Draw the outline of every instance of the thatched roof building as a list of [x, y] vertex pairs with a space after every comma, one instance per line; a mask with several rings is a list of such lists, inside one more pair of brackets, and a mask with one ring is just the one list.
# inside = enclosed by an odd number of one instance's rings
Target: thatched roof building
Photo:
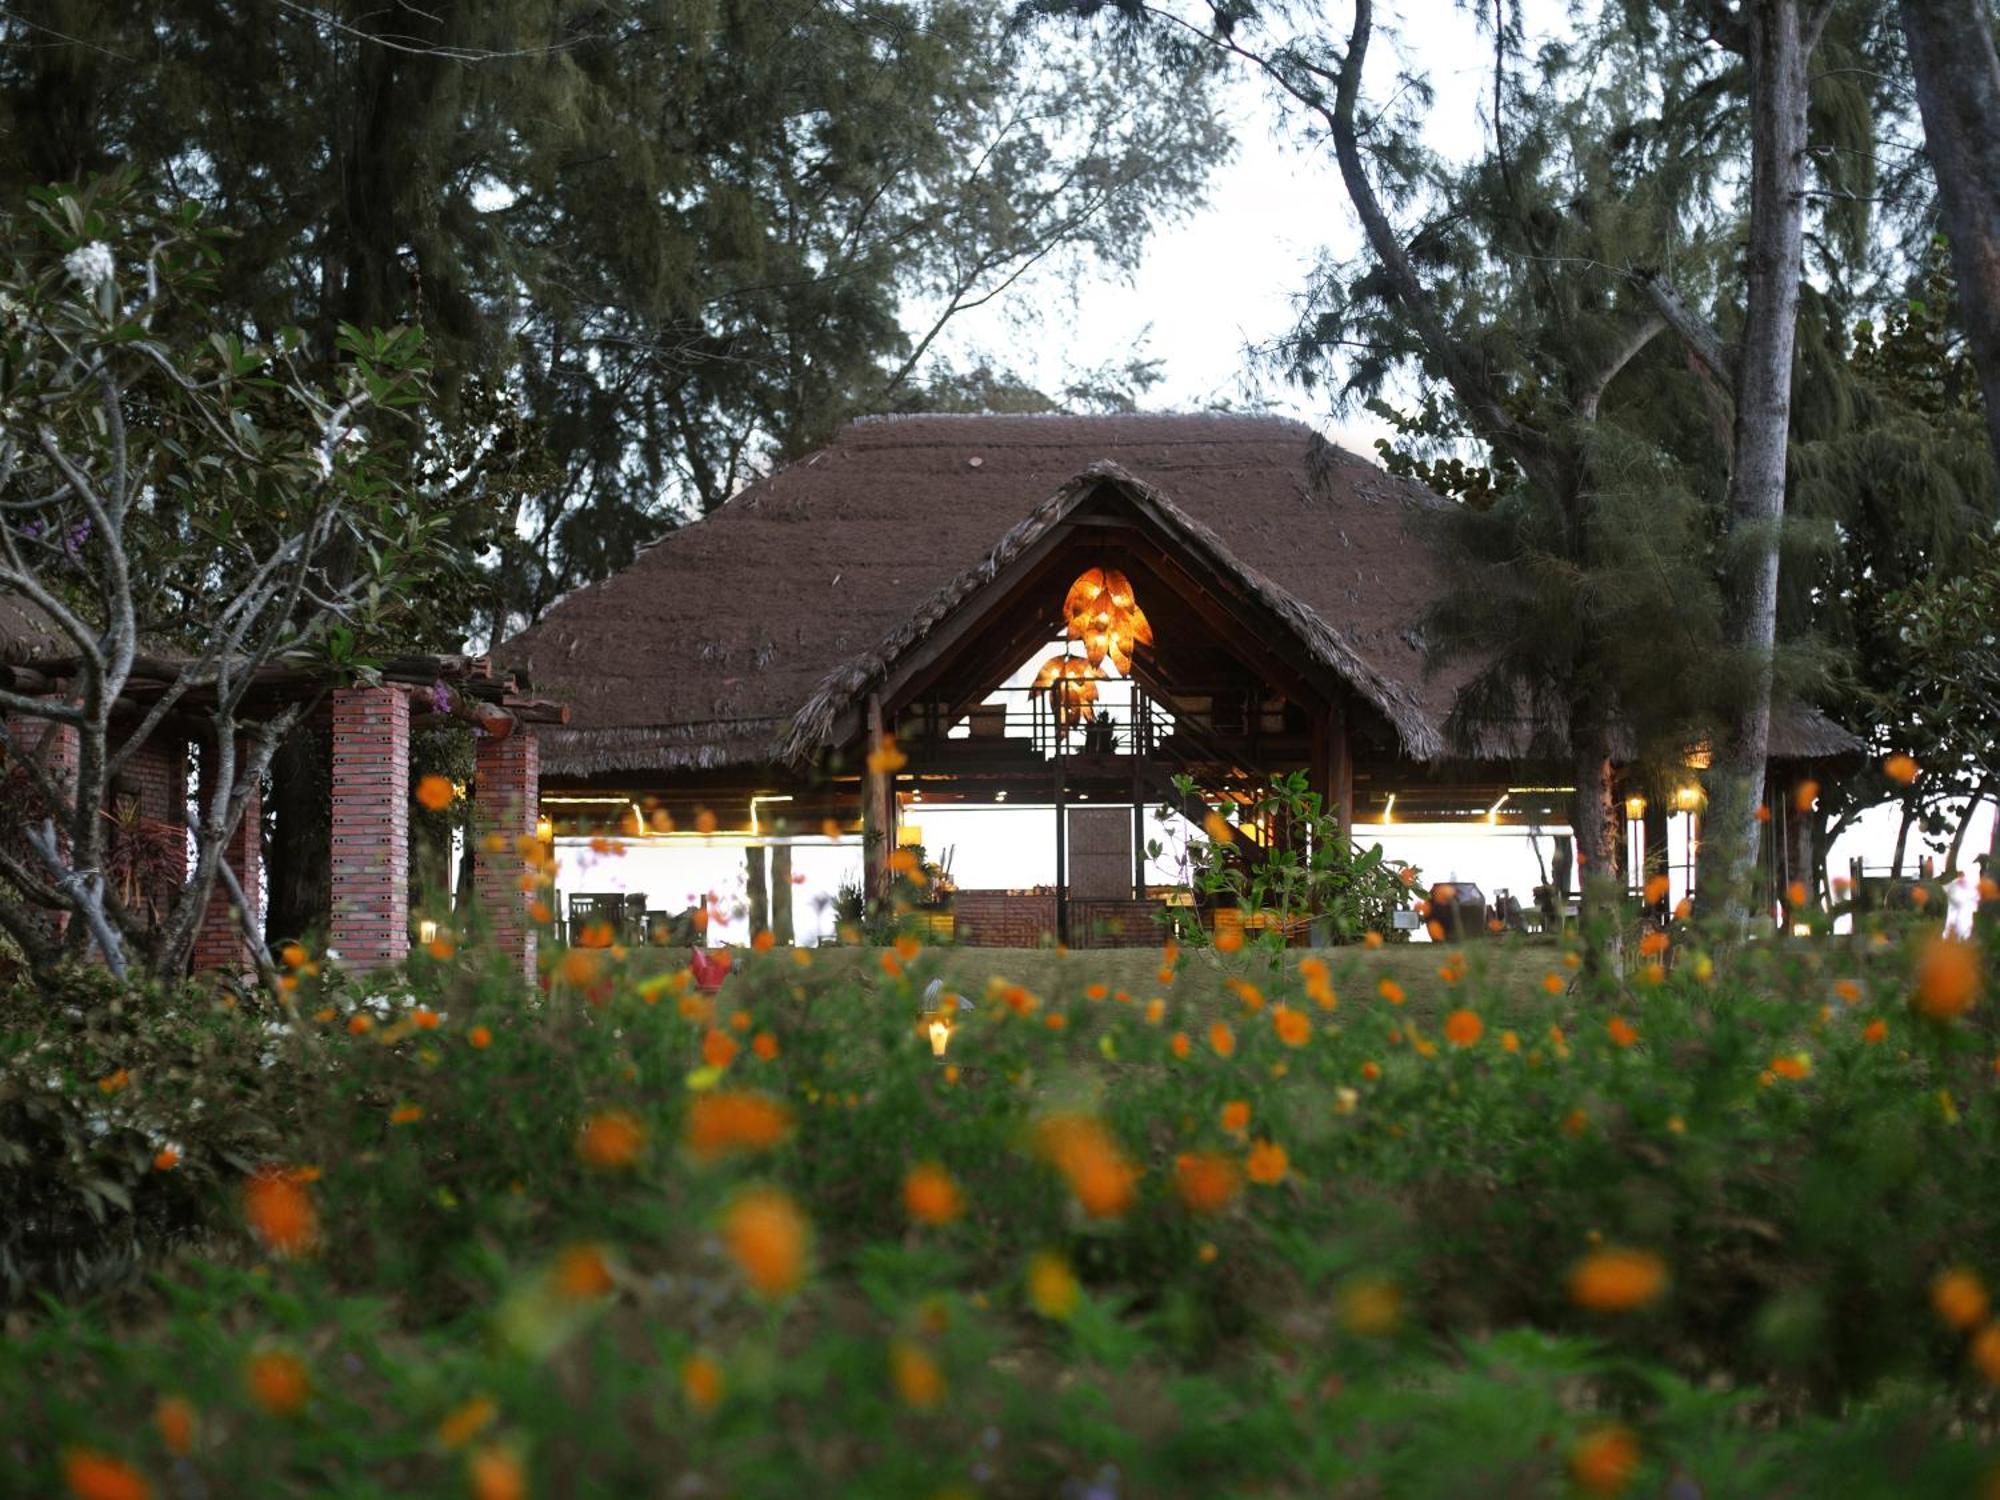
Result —
[[[1408, 524], [1414, 512], [1443, 502], [1289, 421], [1270, 417], [1149, 415], [1108, 417], [925, 416], [855, 422], [820, 451], [752, 485], [704, 520], [669, 533], [621, 573], [574, 593], [495, 654], [572, 708], [571, 724], [543, 736], [544, 776], [579, 778], [685, 769], [794, 765], [857, 736], [862, 699], [955, 613], [972, 607], [1041, 541], [1110, 489], [1197, 569], [1239, 589], [1263, 609], [1260, 628], [1287, 636], [1299, 655], [1339, 679], [1395, 755], [1433, 764], [1448, 755], [1444, 726], [1463, 672], [1427, 673], [1418, 625], [1440, 581]], [[1856, 749], [1854, 738], [1813, 713], [1781, 714], [1772, 750], [1779, 757], [1825, 756]], [[1502, 735], [1486, 753], [1509, 753]]]

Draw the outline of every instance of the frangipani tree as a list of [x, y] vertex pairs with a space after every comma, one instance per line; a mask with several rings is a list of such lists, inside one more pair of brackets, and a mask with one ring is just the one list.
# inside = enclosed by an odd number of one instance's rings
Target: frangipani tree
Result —
[[[252, 699], [277, 667], [302, 677], [366, 674], [365, 651], [453, 561], [439, 540], [451, 508], [419, 506], [408, 486], [425, 378], [419, 332], [344, 330], [331, 386], [305, 378], [294, 356], [302, 340], [288, 329], [267, 345], [252, 344], [206, 311], [226, 264], [226, 242], [191, 205], [164, 217], [142, 207], [129, 178], [85, 189], [39, 191], [10, 227], [13, 253], [0, 272], [0, 594], [36, 639], [26, 667], [13, 668], [0, 695], [0, 742], [26, 784], [22, 838], [0, 842], [0, 926], [37, 968], [96, 949], [111, 970], [183, 971], [229, 841], [281, 738], [308, 700]], [[111, 788], [161, 730], [198, 739], [204, 795], [188, 875], [146, 921], [105, 873]]]

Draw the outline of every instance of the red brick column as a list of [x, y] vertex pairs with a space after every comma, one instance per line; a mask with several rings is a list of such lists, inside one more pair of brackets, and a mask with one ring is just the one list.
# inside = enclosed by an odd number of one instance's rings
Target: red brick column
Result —
[[332, 695], [332, 927], [329, 944], [345, 966], [359, 971], [395, 963], [406, 957], [409, 943], [408, 889], [410, 708], [406, 695], [393, 688], [337, 689]]
[[476, 739], [474, 785], [476, 846], [474, 880], [477, 903], [490, 928], [492, 940], [519, 965], [525, 978], [534, 979], [538, 936], [526, 910], [532, 896], [519, 888], [526, 867], [514, 848], [519, 837], [535, 835], [539, 812], [539, 747], [534, 732], [519, 725], [505, 738], [486, 736]]
[[[244, 934], [242, 919], [224, 881], [218, 873], [198, 927], [192, 953], [192, 966], [195, 974], [217, 970], [242, 972], [254, 966], [249, 943]], [[242, 818], [224, 846], [222, 860], [236, 874], [255, 922], [260, 902], [262, 878], [261, 849], [261, 794], [253, 785], [245, 801]], [[204, 775], [201, 788], [204, 816], [210, 803], [210, 777]], [[239, 776], [248, 745], [247, 740], [237, 745]]]

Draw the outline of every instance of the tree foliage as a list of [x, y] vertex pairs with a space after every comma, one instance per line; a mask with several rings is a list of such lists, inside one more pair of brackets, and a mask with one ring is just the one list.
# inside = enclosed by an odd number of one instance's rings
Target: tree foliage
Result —
[[0, 17], [0, 191], [138, 161], [242, 234], [221, 307], [251, 336], [298, 324], [317, 358], [332, 359], [339, 327], [421, 323], [435, 348], [439, 398], [510, 462], [505, 510], [487, 566], [494, 632], [620, 565], [664, 523], [717, 505], [761, 466], [805, 451], [853, 412], [892, 409], [920, 379], [941, 328], [1035, 273], [1133, 265], [1151, 224], [1188, 208], [1224, 147], [1198, 66], [1159, 73], [1141, 62], [1011, 25], [1000, 8], [965, 0], [861, 0], [845, 4], [706, 4], [685, 0], [443, 0], [425, 7], [261, 2], [240, 9], [191, 0], [143, 11], [74, 0], [30, 0]]

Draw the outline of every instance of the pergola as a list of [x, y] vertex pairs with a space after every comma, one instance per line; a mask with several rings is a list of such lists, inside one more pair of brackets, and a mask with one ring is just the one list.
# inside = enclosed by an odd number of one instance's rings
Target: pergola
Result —
[[[1154, 941], [1139, 815], [1176, 798], [1174, 777], [1190, 777], [1205, 802], [1249, 801], [1276, 775], [1301, 770], [1343, 821], [1463, 819], [1508, 824], [1567, 822], [1567, 766], [1524, 753], [1535, 725], [1455, 752], [1443, 728], [1463, 673], [1427, 672], [1419, 623], [1440, 582], [1410, 523], [1440, 499], [1280, 419], [1210, 416], [1056, 417], [909, 417], [853, 423], [826, 448], [753, 485], [705, 519], [669, 533], [623, 572], [571, 595], [494, 656], [572, 710], [571, 722], [541, 735], [541, 811], [557, 833], [607, 829], [638, 837], [696, 822], [769, 846], [781, 861], [795, 840], [862, 831], [870, 889], [886, 893], [898, 822], [910, 805], [1010, 802], [1052, 806], [1057, 875], [1051, 890], [958, 893], [960, 941]], [[1150, 625], [1150, 642], [1129, 642], [1130, 660], [1096, 685], [1090, 722], [1069, 722], [1062, 683], [1040, 692], [1009, 683], [1063, 641], [1072, 586], [1093, 569], [1121, 573]], [[1781, 785], [1858, 743], [1818, 714], [1794, 710], [1774, 726], [1774, 782]], [[1803, 857], [1796, 847], [1779, 851], [1787, 871]]]

